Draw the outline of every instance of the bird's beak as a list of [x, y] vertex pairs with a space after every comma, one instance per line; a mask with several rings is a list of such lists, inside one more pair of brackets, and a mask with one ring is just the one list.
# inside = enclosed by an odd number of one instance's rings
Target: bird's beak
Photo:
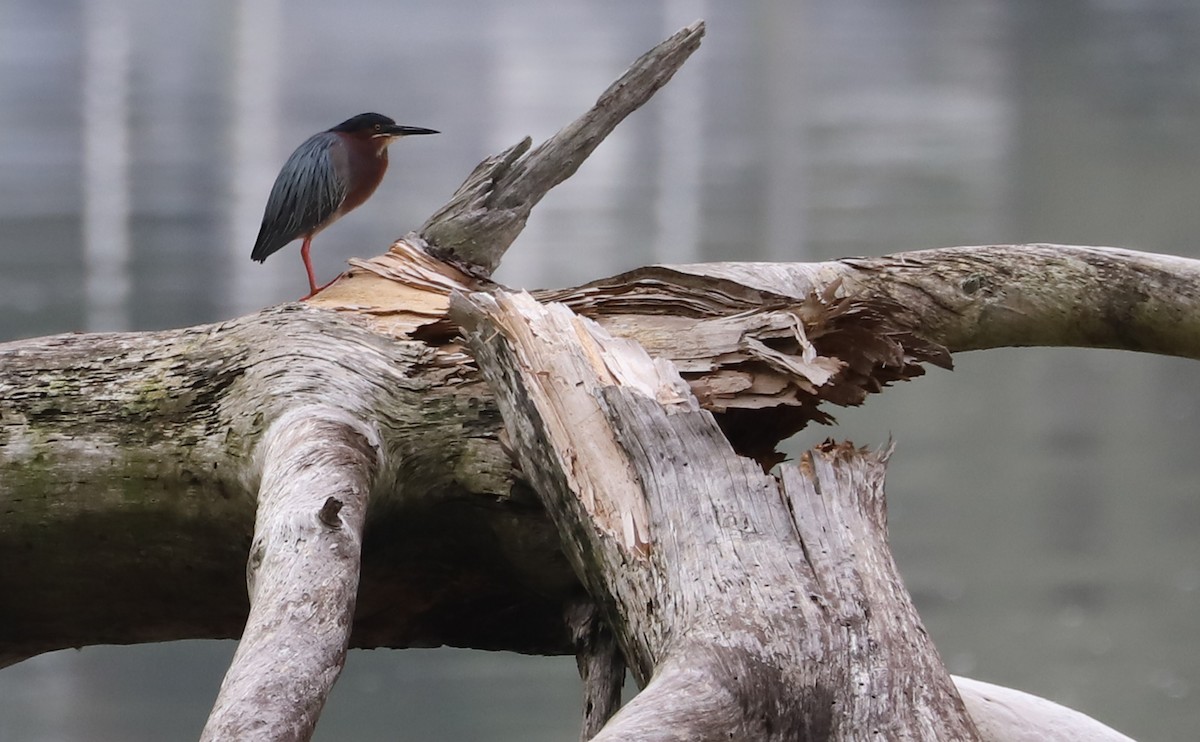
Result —
[[391, 137], [400, 137], [414, 135], [439, 134], [439, 131], [421, 127], [401, 125], [391, 125], [384, 129], [381, 134]]

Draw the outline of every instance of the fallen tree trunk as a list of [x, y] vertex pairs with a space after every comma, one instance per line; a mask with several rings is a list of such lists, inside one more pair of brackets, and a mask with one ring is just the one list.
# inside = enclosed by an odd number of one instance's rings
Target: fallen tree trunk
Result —
[[[383, 256], [362, 261], [307, 306], [285, 305], [225, 323], [160, 333], [58, 336], [0, 345], [0, 595], [0, 658], [7, 662], [68, 646], [244, 635], [210, 721], [209, 736], [306, 739], [348, 646], [465, 646], [557, 654], [604, 643], [588, 639], [586, 587], [603, 597], [594, 581], [579, 581], [526, 475], [513, 461], [495, 398], [447, 316], [451, 294], [494, 290], [487, 277], [541, 195], [570, 172], [617, 122], [662, 86], [699, 42], [704, 27], [696, 23], [641, 59], [583, 118], [534, 151], [525, 141], [480, 165], [445, 209]], [[687, 388], [672, 382], [695, 420], [706, 420], [706, 441], [733, 447], [723, 452], [746, 485], [770, 494], [763, 469], [776, 462], [775, 443], [813, 420], [828, 421], [828, 406], [857, 404], [889, 383], [920, 375], [923, 363], [948, 364], [952, 350], [1039, 343], [1120, 347], [1200, 358], [1195, 261], [1098, 248], [1001, 246], [933, 251], [805, 265], [724, 264], [648, 268], [537, 298], [565, 304], [677, 369]], [[938, 665], [929, 703], [949, 730], [970, 728]], [[625, 635], [623, 649], [643, 681], [669, 649], [647, 628], [643, 649]], [[657, 520], [637, 515], [640, 494], [611, 517], [648, 549]], [[616, 662], [580, 663], [598, 683], [592, 706], [610, 709]], [[816, 676], [778, 675], [808, 690], [824, 687]], [[296, 634], [311, 618], [321, 624], [311, 638]], [[773, 614], [796, 639], [795, 617]], [[805, 639], [826, 652], [820, 631]], [[249, 554], [250, 596], [242, 586]], [[864, 720], [880, 712], [864, 701]], [[937, 659], [921, 650], [921, 667]], [[652, 413], [627, 403], [628, 414]]]
[[[492, 395], [450, 332], [432, 332], [427, 340], [397, 337], [396, 315], [286, 305], [230, 322], [166, 332], [57, 336], [0, 345], [0, 491], [6, 511], [0, 526], [0, 558], [15, 568], [0, 572], [3, 594], [22, 596], [4, 606], [0, 654], [15, 659], [66, 646], [239, 636], [248, 604], [240, 580], [251, 542], [260, 472], [259, 443], [272, 422], [295, 407], [331, 404], [368, 421], [380, 434], [387, 464], [378, 476], [372, 501], [353, 646], [476, 646], [536, 652], [566, 652], [571, 642], [556, 618], [574, 577], [558, 552], [556, 535], [509, 461]], [[906, 254], [885, 258], [752, 267], [753, 286], [735, 282], [728, 263], [706, 276], [704, 266], [651, 268], [566, 291], [544, 292], [539, 298], [565, 298], [574, 309], [675, 364], [705, 408], [712, 410], [739, 450], [758, 451], [826, 412], [819, 404], [856, 403], [888, 381], [921, 373], [906, 337], [928, 320], [944, 329], [919, 341], [922, 356], [941, 361], [938, 345], [986, 348], [986, 336], [1011, 337], [1005, 322], [1036, 323], [1031, 312], [998, 311], [982, 326], [967, 311], [930, 300], [931, 315], [914, 302], [904, 310], [912, 325], [879, 325], [877, 314], [895, 310], [896, 300], [844, 295], [825, 313], [813, 297], [797, 298], [804, 275], [831, 275], [843, 294], [863, 276], [882, 295], [911, 287], [911, 274], [899, 288], [882, 281], [889, 266], [913, 265]], [[1039, 257], [1059, 264], [1058, 281], [1076, 283], [1097, 307], [1126, 293], [1158, 263], [1172, 262], [1176, 307], [1188, 308], [1200, 279], [1198, 261], [1092, 248], [1036, 246], [956, 248], [945, 251], [950, 268], [970, 260], [973, 275], [1007, 276], [990, 293], [1018, 298], [1049, 270]], [[1106, 334], [1083, 334], [1079, 323], [1065, 324], [1052, 343], [1145, 349], [1149, 339], [1186, 357], [1200, 358], [1196, 311], [1171, 322], [1169, 313], [1134, 314]], [[917, 253], [931, 275], [944, 270], [936, 250]], [[1172, 294], [1142, 284], [1141, 294], [1166, 303]], [[817, 374], [840, 367], [820, 384], [794, 370]], [[1066, 308], [1046, 307], [1043, 314], [1057, 322]], [[449, 302], [446, 286], [425, 302]], [[412, 332], [436, 327], [441, 320], [427, 319]], [[1088, 260], [1108, 266], [1101, 278]]]

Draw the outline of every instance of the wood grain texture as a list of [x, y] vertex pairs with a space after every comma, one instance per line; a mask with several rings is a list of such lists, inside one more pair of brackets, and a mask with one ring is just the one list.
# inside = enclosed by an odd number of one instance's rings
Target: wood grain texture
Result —
[[875, 258], [851, 258], [812, 264], [723, 263], [656, 269], [676, 270], [709, 280], [723, 277], [738, 285], [799, 299], [838, 281], [845, 296], [885, 298], [915, 320], [921, 336], [954, 352], [1002, 347], [1033, 346], [1112, 348], [1200, 359], [1200, 260], [1117, 248], [1043, 244], [1026, 244], [943, 248], [906, 252]]
[[564, 653], [571, 646], [560, 620], [565, 588], [574, 582], [557, 548], [557, 537], [516, 475], [499, 439], [498, 416], [483, 385], [457, 355], [378, 335], [353, 316], [291, 304], [227, 323], [160, 333], [60, 336], [0, 345], [0, 561], [0, 590], [22, 599], [4, 602], [0, 615], [0, 651], [9, 661], [68, 646], [239, 636], [248, 610], [244, 568], [252, 544], [268, 429], [295, 409], [330, 406], [378, 431], [383, 455], [365, 528], [365, 563], [352, 643], [355, 647], [453, 644]]
[[[689, 397], [676, 371], [560, 307], [539, 305], [524, 296], [456, 297], [454, 310], [496, 394], [524, 470], [533, 481], [563, 536], [563, 546], [582, 581], [606, 613], [643, 689], [594, 739], [602, 740], [805, 739], [978, 739], [996, 742], [1066, 739], [1128, 740], [1124, 736], [1079, 713], [1026, 694], [948, 675], [922, 626], [887, 546], [884, 471], [888, 454], [828, 443], [771, 477], [731, 450], [710, 416]], [[607, 471], [632, 465], [646, 503], [648, 541], [632, 540], [606, 523], [609, 493], [626, 502], [628, 483], [607, 488]], [[578, 422], [589, 431], [609, 424], [619, 448], [582, 446], [554, 422], [565, 408], [584, 413]]]
[[581, 598], [568, 606], [566, 621], [572, 632], [572, 642], [578, 669], [584, 688], [580, 742], [592, 739], [620, 708], [626, 671], [626, 665], [615, 636], [596, 605], [590, 598]]
[[[563, 546], [576, 571], [613, 626], [643, 692], [596, 735], [596, 740], [819, 739], [977, 739], [974, 727], [920, 622], [889, 554], [883, 493], [884, 457], [844, 446], [809, 452], [799, 467], [783, 466], [780, 480], [733, 451], [710, 412], [703, 411], [676, 370], [560, 305], [540, 305], [527, 296], [500, 294], [459, 300], [451, 304], [488, 382], [493, 385], [519, 460], [564, 537]], [[610, 512], [628, 512], [635, 497], [647, 521], [632, 533], [611, 527]], [[563, 409], [575, 414], [572, 430], [563, 429]], [[613, 472], [633, 471], [633, 479], [612, 479]]]
[[[432, 275], [423, 261], [413, 270], [371, 275], [372, 284], [401, 286], [365, 308], [360, 298], [322, 308], [286, 305], [228, 322], [154, 333], [74, 334], [0, 344], [0, 557], [0, 591], [23, 597], [0, 610], [0, 655], [6, 662], [64, 646], [238, 636], [248, 605], [241, 578], [252, 536], [259, 469], [253, 454], [269, 424], [291, 406], [332, 403], [377, 426], [384, 436], [386, 466], [366, 524], [363, 580], [353, 646], [465, 645], [560, 653], [571, 648], [560, 618], [574, 580], [559, 550], [555, 533], [505, 452], [495, 400], [444, 315], [454, 286], [470, 289], [460, 273]], [[1002, 344], [1088, 344], [1200, 358], [1199, 261], [1111, 249], [1037, 246], [981, 246], [812, 264], [722, 264], [647, 268], [570, 289], [538, 292], [538, 299], [557, 299], [677, 366], [690, 388], [740, 450], [766, 458], [777, 442], [834, 404], [857, 404], [890, 380], [919, 374], [921, 356], [943, 363], [937, 347], [958, 351]], [[796, 365], [831, 364], [855, 370], [855, 378], [830, 377], [824, 385], [789, 370]], [[1075, 288], [1046, 294], [1031, 287], [1043, 280]], [[419, 290], [433, 294], [426, 302], [388, 304]], [[789, 358], [753, 354], [759, 343]]]
[[337, 407], [315, 405], [290, 409], [271, 424], [259, 449], [263, 471], [247, 574], [251, 609], [239, 645], [201, 737], [205, 740], [306, 740], [311, 736], [327, 696], [343, 667], [350, 637], [359, 582], [362, 535], [368, 499], [383, 461], [382, 439], [377, 429]]

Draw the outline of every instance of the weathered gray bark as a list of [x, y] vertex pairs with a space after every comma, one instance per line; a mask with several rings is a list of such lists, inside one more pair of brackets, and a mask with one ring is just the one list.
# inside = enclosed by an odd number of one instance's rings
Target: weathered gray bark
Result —
[[1105, 247], [1023, 244], [912, 251], [879, 258], [853, 258], [808, 265], [728, 263], [677, 267], [684, 273], [695, 271], [707, 279], [726, 277], [741, 285], [800, 299], [840, 281], [845, 296], [890, 300], [903, 316], [919, 316], [920, 334], [955, 352], [1013, 346], [1068, 346], [1121, 349], [1194, 358], [1200, 357], [1200, 260]]
[[[257, 479], [253, 453], [272, 421], [292, 407], [328, 404], [354, 412], [378, 427], [388, 462], [374, 494], [352, 646], [461, 645], [548, 652], [570, 652], [570, 639], [559, 619], [575, 585], [554, 533], [513, 471], [500, 441], [496, 408], [467, 358], [443, 330], [426, 340], [395, 340], [404, 310], [361, 315], [288, 305], [229, 323], [151, 334], [74, 335], [8, 343], [0, 349], [0, 496], [6, 504], [0, 539], [0, 592], [23, 599], [5, 605], [0, 626], [5, 657], [16, 659], [63, 646], [238, 635], [247, 609], [239, 578], [250, 543]], [[1040, 246], [918, 252], [929, 275], [916, 295], [941, 297], [937, 276], [970, 264], [970, 276], [991, 276], [987, 300], [1017, 300], [1048, 279], [1096, 308], [1127, 300], [1130, 294], [1182, 310], [1134, 311], [1098, 327], [1057, 319], [1074, 305], [1017, 311], [913, 300], [895, 314], [896, 300], [872, 301], [870, 292], [909, 291], [920, 282], [906, 255], [811, 265], [717, 265], [709, 278], [702, 267], [656, 268], [543, 297], [559, 297], [676, 365], [737, 443], [740, 430], [785, 432], [814, 415], [819, 397], [854, 403], [883, 378], [920, 371], [904, 343], [926, 322], [936, 330], [917, 343], [931, 359], [939, 342], [953, 349], [1012, 344], [1020, 327], [1056, 327], [1031, 339], [1065, 345], [1124, 347], [1200, 357], [1195, 331], [1196, 261], [1120, 251]], [[815, 275], [841, 284], [827, 305], [797, 298]], [[845, 368], [819, 384], [796, 369]], [[433, 313], [407, 323], [418, 332], [439, 327]], [[784, 427], [774, 402], [803, 411]], [[900, 288], [887, 286], [888, 270], [901, 270]], [[395, 283], [408, 293], [424, 290], [425, 282]], [[951, 280], [943, 291], [954, 298], [963, 283]], [[671, 315], [680, 306], [690, 307], [688, 319]], [[847, 386], [848, 370], [863, 375]]]
[[316, 405], [291, 409], [279, 417], [264, 434], [259, 450], [262, 462], [255, 536], [250, 551], [248, 578], [251, 609], [239, 646], [202, 735], [203, 740], [263, 739], [304, 740], [311, 736], [324, 702], [345, 662], [358, 588], [362, 533], [369, 495], [384, 458], [380, 433], [338, 407]]
[[[337, 313], [290, 305], [227, 323], [166, 333], [67, 336], [7, 344], [0, 355], [0, 499], [5, 503], [0, 524], [0, 586], [9, 597], [0, 613], [0, 650], [12, 659], [70, 646], [240, 635], [246, 615], [245, 564], [251, 545], [267, 429], [291, 411], [331, 405], [378, 431], [387, 463], [376, 476], [354, 646], [473, 645], [536, 651], [565, 651], [569, 645], [559, 619], [562, 587], [571, 581], [548, 525], [515, 483], [484, 388], [468, 376], [461, 357], [440, 353], [421, 342], [399, 342], [380, 337]], [[515, 571], [504, 554], [532, 561], [528, 569]]]
[[[511, 459], [494, 398], [446, 317], [451, 293], [490, 287], [485, 279], [542, 194], [572, 171], [614, 125], [668, 79], [699, 42], [704, 26], [695, 23], [646, 56], [580, 120], [531, 153], [525, 141], [479, 166], [448, 207], [382, 257], [352, 262], [350, 272], [306, 306], [281, 306], [226, 323], [159, 333], [58, 336], [0, 345], [0, 596], [0, 661], [9, 662], [60, 647], [239, 635], [250, 609], [244, 640], [210, 721], [209, 736], [304, 739], [342, 662], [345, 646], [456, 645], [551, 653], [584, 650], [581, 665], [595, 682], [589, 725], [607, 716], [618, 671], [610, 652], [563, 622], [587, 600], [559, 545], [559, 535]], [[1100, 248], [1009, 246], [924, 252], [808, 265], [726, 264], [648, 268], [572, 289], [543, 292], [675, 366], [711, 420], [700, 439], [772, 463], [775, 443], [811, 420], [828, 420], [824, 405], [856, 404], [885, 384], [922, 374], [922, 362], [949, 363], [948, 351], [1035, 343], [1120, 347], [1200, 358], [1197, 262]], [[608, 514], [613, 529], [649, 549], [655, 522], [629, 469], [623, 511]], [[664, 645], [646, 625], [644, 657], [627, 637], [625, 651], [644, 681]], [[730, 468], [748, 488], [772, 491], [757, 465], [730, 458]], [[316, 603], [325, 622], [310, 638], [288, 629], [307, 617]], [[728, 712], [727, 687], [700, 699], [695, 711]], [[700, 655], [694, 670], [713, 681], [722, 670]], [[628, 713], [635, 718], [671, 683], [663, 682]], [[624, 399], [631, 421], [656, 413]], [[810, 689], [828, 681], [804, 674], [787, 677]], [[805, 638], [815, 657], [826, 647], [819, 632]], [[250, 606], [241, 584], [250, 552]], [[459, 267], [431, 259], [425, 246], [453, 259]], [[714, 647], [725, 624], [700, 637]], [[940, 680], [929, 704], [951, 692]], [[265, 723], [251, 733], [249, 715]]]
[[540, 305], [527, 296], [499, 294], [461, 302], [455, 315], [496, 395], [519, 460], [564, 537], [562, 547], [591, 594], [604, 607], [643, 690], [594, 739], [599, 740], [857, 740], [879, 735], [887, 739], [977, 740], [976, 732], [902, 585], [888, 548], [882, 483], [885, 457], [843, 446], [810, 452], [798, 467], [785, 464], [777, 477], [737, 454], [672, 366], [652, 359], [638, 344], [614, 337], [560, 305]]
[[[542, 652], [572, 651], [560, 618], [577, 585], [558, 549], [557, 536], [509, 463], [492, 397], [432, 309], [423, 316], [286, 306], [227, 323], [162, 333], [61, 336], [0, 345], [0, 498], [5, 504], [0, 534], [0, 594], [22, 596], [5, 604], [0, 620], [4, 656], [16, 659], [63, 646], [238, 635], [247, 609], [239, 578], [250, 543], [256, 492], [255, 451], [270, 424], [291, 408], [324, 403], [355, 412], [380, 430], [386, 462], [372, 496], [352, 646], [460, 645]], [[704, 277], [702, 266], [655, 268], [542, 297], [563, 297], [611, 330], [676, 363], [705, 408], [712, 410], [737, 444], [741, 431], [770, 430], [780, 435], [814, 415], [819, 397], [853, 404], [882, 380], [920, 372], [906, 343], [926, 321], [937, 331], [913, 342], [932, 359], [939, 344], [972, 349], [1015, 338], [1015, 327], [1040, 324], [1031, 310], [979, 312], [973, 303], [944, 309], [949, 300], [911, 301], [902, 313], [892, 298], [876, 304], [869, 293], [908, 290], [920, 277], [907, 271], [907, 255], [809, 265], [714, 266], [717, 278]], [[1020, 297], [1041, 280], [1071, 285], [1095, 307], [1137, 296], [1164, 306], [1194, 307], [1199, 269], [1195, 262], [1099, 248], [961, 248], [917, 254], [933, 276], [970, 264], [972, 276], [995, 276], [988, 297]], [[1058, 317], [1073, 306], [1040, 309], [1061, 328], [1034, 339], [1054, 343], [1153, 350], [1200, 358], [1193, 313], [1131, 311], [1107, 332], [1078, 331], [1088, 323], [1059, 323]], [[796, 297], [812, 274], [842, 284], [826, 303]], [[401, 295], [425, 291], [444, 307], [446, 287], [435, 290], [404, 275], [392, 279]], [[959, 297], [961, 282], [942, 288], [932, 277], [917, 295]], [[803, 412], [784, 426], [774, 402]], [[795, 372], [837, 368], [822, 383]], [[889, 289], [883, 276], [899, 266], [902, 287]], [[405, 324], [426, 340], [398, 339]], [[344, 281], [387, 281], [374, 272]], [[673, 315], [671, 306], [689, 308], [686, 320]]]
[[504, 295], [461, 298], [455, 311], [514, 436], [515, 452], [563, 536], [563, 548], [591, 594], [603, 606], [644, 689], [595, 740], [788, 739], [861, 739], [1102, 740], [1129, 739], [1076, 712], [1026, 694], [947, 675], [908, 598], [887, 548], [882, 456], [845, 445], [821, 447], [771, 477], [735, 453], [671, 364], [653, 360], [636, 344], [616, 338], [560, 305], [542, 306], [527, 297]]

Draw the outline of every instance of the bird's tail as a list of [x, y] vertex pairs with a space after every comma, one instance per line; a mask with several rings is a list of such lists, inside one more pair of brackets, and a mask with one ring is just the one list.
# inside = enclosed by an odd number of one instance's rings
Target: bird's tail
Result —
[[251, 260], [259, 262], [264, 262], [267, 257], [279, 249], [283, 245], [275, 244], [278, 240], [272, 239], [273, 236], [264, 224], [260, 231], [253, 249], [251, 253]]

